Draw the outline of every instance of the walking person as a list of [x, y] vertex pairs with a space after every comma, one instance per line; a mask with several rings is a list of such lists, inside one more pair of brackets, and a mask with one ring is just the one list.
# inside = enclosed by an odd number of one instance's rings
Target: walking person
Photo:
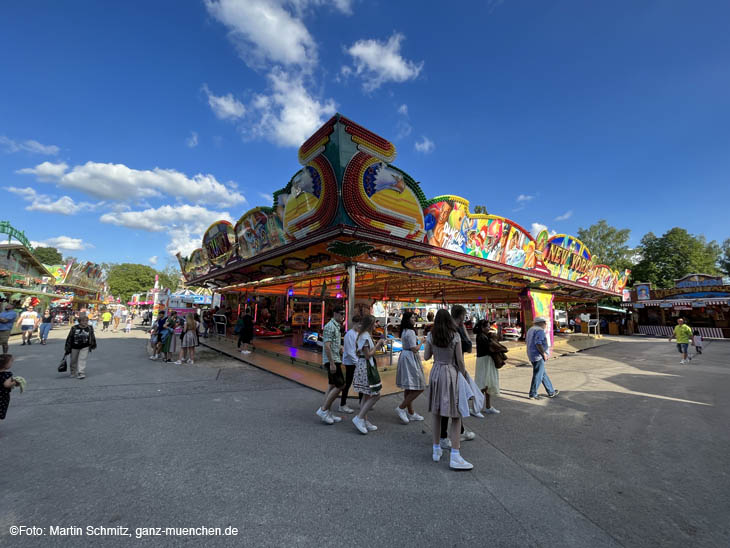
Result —
[[40, 344], [46, 345], [49, 332], [52, 328], [53, 317], [52, 317], [49, 309], [45, 309], [45, 310], [40, 322], [39, 331]]
[[367, 315], [362, 319], [360, 329], [356, 339], [356, 350], [358, 357], [358, 363], [355, 370], [353, 384], [355, 390], [363, 394], [363, 402], [358, 413], [352, 420], [354, 426], [363, 435], [378, 428], [368, 420], [368, 414], [380, 397], [382, 387], [374, 356], [385, 345], [385, 339], [381, 338], [376, 344], [371, 337], [375, 326], [375, 318], [371, 315]]
[[527, 332], [526, 340], [527, 354], [533, 368], [533, 374], [528, 398], [537, 400], [541, 399], [538, 393], [539, 388], [541, 384], [546, 388], [548, 398], [552, 398], [558, 395], [559, 390], [555, 389], [552, 384], [545, 369], [545, 363], [549, 358], [548, 350], [549, 346], [547, 340], [545, 330], [547, 323], [546, 319], [541, 317], [536, 317], [531, 328]]
[[181, 356], [175, 363], [179, 365], [185, 360], [189, 364], [194, 364], [195, 356], [195, 348], [198, 344], [197, 331], [199, 327], [199, 324], [192, 313], [188, 313], [186, 316], [183, 331], [183, 335], [181, 345]]
[[402, 423], [407, 424], [411, 421], [423, 421], [424, 417], [414, 411], [413, 402], [426, 388], [426, 382], [420, 355], [420, 342], [417, 338], [413, 322], [413, 313], [407, 310], [402, 316], [399, 330], [402, 343], [402, 349], [398, 360], [396, 378], [396, 385], [404, 390], [403, 400], [395, 410]]
[[323, 365], [328, 374], [328, 389], [325, 395], [323, 405], [315, 412], [325, 424], [333, 424], [341, 421], [341, 417], [334, 415], [331, 411], [331, 406], [340, 394], [345, 384], [342, 369], [341, 343], [342, 339], [341, 332], [341, 325], [344, 320], [344, 307], [336, 306], [333, 311], [332, 318], [325, 326], [323, 332]]
[[678, 318], [677, 323], [673, 331], [673, 335], [669, 337], [669, 341], [676, 338], [678, 352], [682, 354], [683, 358], [680, 363], [684, 364], [688, 363], [690, 359], [688, 356], [688, 349], [690, 340], [693, 336], [692, 329], [685, 322], [683, 318]]
[[20, 315], [18, 322], [22, 331], [22, 345], [31, 344], [32, 335], [37, 327], [39, 319], [36, 311], [30, 306], [26, 306], [24, 311]]
[[433, 327], [426, 340], [424, 355], [425, 360], [434, 359], [429, 381], [429, 411], [432, 415], [433, 448], [432, 457], [435, 462], [439, 462], [443, 452], [440, 436], [442, 418], [451, 418], [450, 438], [451, 444], [450, 468], [457, 470], [470, 470], [474, 467], [460, 455], [461, 432], [461, 417], [458, 407], [459, 403], [458, 374], [466, 375], [460, 336], [448, 311], [442, 309], [437, 312]]
[[87, 316], [85, 312], [80, 312], [78, 320], [78, 324], [73, 325], [70, 330], [65, 343], [65, 353], [71, 356], [70, 363], [70, 376], [75, 378], [82, 379], [86, 378], [85, 372], [88, 358], [90, 352], [97, 348], [93, 327], [89, 325]]
[[[358, 360], [356, 349], [356, 340], [360, 328], [361, 316], [355, 316], [351, 321], [350, 329], [346, 333], [344, 337], [343, 348], [343, 366], [345, 370], [345, 384], [342, 390], [340, 403], [338, 411], [342, 413], [353, 414], [354, 410], [347, 405], [348, 394], [353, 381], [354, 375]], [[358, 393], [359, 402], [362, 403], [362, 393]]]
[[696, 354], [702, 354], [703, 344], [703, 339], [699, 331], [696, 328], [693, 332], [692, 343], [695, 348]]
[[500, 414], [498, 410], [491, 405], [491, 398], [499, 395], [499, 383], [498, 362], [504, 363], [505, 353], [509, 350], [497, 341], [496, 333], [491, 330], [489, 324], [486, 320], [479, 320], [473, 329], [476, 334], [477, 352], [477, 357], [475, 371], [475, 383], [485, 396], [484, 411], [475, 410], [475, 417], [484, 418], [483, 413], [490, 414]]
[[240, 350], [242, 354], [247, 355], [251, 353], [254, 347], [253, 347], [252, 342], [254, 334], [254, 322], [251, 313], [251, 309], [247, 307], [243, 316], [237, 321], [236, 329], [239, 329], [239, 336], [237, 346], [239, 349], [243, 344], [243, 350]]
[[5, 308], [0, 314], [0, 344], [2, 347], [2, 353], [7, 354], [9, 350], [9, 337], [14, 325], [16, 322], [18, 315], [15, 309], [15, 304], [10, 301], [6, 303]]
[[122, 317], [121, 307], [117, 307], [113, 315], [113, 325], [112, 332], [116, 332], [119, 326], [120, 321]]
[[106, 310], [102, 313], [102, 331], [108, 331], [109, 326], [112, 318], [112, 315], [108, 309], [104, 309]]
[[[466, 331], [464, 324], [466, 316], [466, 309], [461, 305], [454, 305], [451, 309], [451, 317], [461, 341], [462, 359], [463, 361], [463, 353], [471, 353], [473, 345]], [[443, 417], [441, 423], [440, 436], [442, 448], [447, 449], [451, 447], [451, 442], [448, 435], [448, 417]], [[476, 434], [472, 431], [467, 430], [464, 425], [462, 419], [461, 424], [461, 433], [460, 437], [461, 441], [470, 441], [476, 438]]]

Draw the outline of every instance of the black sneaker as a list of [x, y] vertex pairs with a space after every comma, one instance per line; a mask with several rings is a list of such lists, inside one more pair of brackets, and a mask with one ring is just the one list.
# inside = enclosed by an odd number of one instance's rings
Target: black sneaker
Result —
[[548, 394], [547, 396], [548, 398], [552, 398], [556, 397], [559, 393], [559, 390], [556, 389], [552, 394]]
[[21, 346], [25, 346], [26, 344], [25, 340], [24, 343], [23, 341]]

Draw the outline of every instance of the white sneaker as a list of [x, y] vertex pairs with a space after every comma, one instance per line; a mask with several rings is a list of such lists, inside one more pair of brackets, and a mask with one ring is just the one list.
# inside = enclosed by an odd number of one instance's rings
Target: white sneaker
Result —
[[365, 424], [365, 421], [357, 416], [355, 416], [352, 420], [353, 424], [358, 431], [363, 434], [367, 434], [368, 432], [367, 428]]
[[423, 421], [424, 419], [425, 418], [417, 413], [413, 413], [413, 414], [408, 413], [408, 415], [407, 415], [410, 421]]
[[680, 362], [680, 364], [684, 364], [686, 363], [684, 359], [683, 358]]
[[441, 457], [443, 453], [443, 449], [440, 447], [438, 448], [433, 450], [432, 457], [433, 461], [435, 462], [439, 462]]
[[329, 416], [333, 421], [334, 423], [338, 423], [342, 421], [342, 418], [338, 416], [333, 414], [331, 411], [327, 411], [327, 412]]
[[444, 439], [440, 439], [440, 447], [443, 449], [451, 449], [452, 445], [450, 439], [448, 438], [442, 438]]
[[407, 424], [410, 422], [405, 409], [401, 409], [400, 407], [396, 407], [395, 411], [402, 423]]
[[491, 407], [489, 408], [484, 410], [483, 413], [488, 414], [500, 414], [500, 411], [493, 407]]
[[379, 428], [367, 420], [365, 420], [365, 425], [368, 431], [375, 431]]
[[460, 437], [461, 441], [470, 441], [474, 439], [475, 439], [476, 435], [473, 431], [470, 431], [466, 429], [463, 432]]
[[186, 363], [188, 364], [192, 364], [195, 362], [191, 359], [188, 359]]
[[181, 365], [182, 363], [182, 361], [180, 360], [178, 360], [174, 362], [177, 365]]
[[151, 360], [157, 360], [158, 358], [158, 356], [157, 355], [153, 355], [148, 358]]
[[316, 412], [317, 416], [321, 417], [321, 421], [329, 425], [334, 424], [334, 421], [327, 411], [324, 411], [320, 406]]
[[351, 414], [355, 413], [354, 412], [354, 410], [348, 406], [346, 405], [344, 406], [339, 406], [338, 411], [342, 413]]
[[461, 457], [461, 455], [456, 456], [452, 453], [450, 460], [450, 468], [456, 470], [469, 470], [473, 469], [473, 465]]
[[485, 418], [483, 414], [480, 412], [476, 412], [472, 410], [471, 412], [470, 410], [470, 414], [475, 417], [480, 418]]

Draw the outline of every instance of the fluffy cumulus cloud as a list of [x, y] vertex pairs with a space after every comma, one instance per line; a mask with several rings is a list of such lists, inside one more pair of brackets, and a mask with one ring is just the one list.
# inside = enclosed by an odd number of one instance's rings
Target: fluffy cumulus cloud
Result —
[[427, 137], [423, 136], [420, 141], [417, 141], [414, 146], [415, 146], [415, 150], [421, 153], [426, 154], [430, 154], [435, 148], [435, 143]]
[[266, 139], [280, 146], [298, 147], [331, 116], [336, 112], [336, 103], [331, 99], [320, 101], [310, 94], [305, 85], [303, 76], [275, 68], [268, 76], [271, 88], [270, 94], [258, 94], [251, 103], [252, 117], [251, 125], [241, 129], [245, 134]]
[[166, 250], [173, 255], [178, 252], [188, 255], [201, 244], [202, 236], [209, 225], [218, 220], [225, 220], [232, 221], [230, 213], [209, 210], [201, 206], [187, 205], [176, 206], [166, 205], [157, 208], [153, 208], [137, 211], [125, 211], [104, 213], [100, 218], [101, 222], [129, 228], [155, 232], [166, 231], [170, 237], [170, 241]]
[[[314, 66], [317, 61], [317, 47], [315, 42], [302, 20], [285, 8], [285, 2], [278, 0], [204, 0], [208, 13], [227, 27], [229, 31], [229, 37], [237, 48], [242, 59], [248, 64], [257, 68], [264, 66], [268, 63], [275, 63], [285, 65]], [[294, 2], [300, 9], [304, 9], [310, 2]]]
[[54, 248], [70, 251], [77, 251], [90, 248], [95, 246], [85, 242], [80, 238], [75, 238], [61, 235], [57, 237], [49, 238], [43, 241], [31, 241], [31, 245], [34, 247], [56, 247]]
[[149, 258], [148, 261], [151, 265], [157, 265], [158, 261], [158, 256], [153, 256]]
[[74, 189], [99, 199], [124, 201], [156, 197], [175, 197], [203, 203], [214, 203], [229, 205], [246, 202], [244, 196], [238, 192], [231, 190], [230, 185], [219, 182], [212, 174], [198, 174], [191, 177], [172, 169], [136, 170], [120, 164], [90, 162], [73, 167], [69, 172], [67, 164], [53, 164], [45, 162], [33, 168], [20, 169], [18, 173], [36, 175], [39, 180], [46, 182], [53, 182], [62, 187]]
[[523, 203], [529, 201], [530, 201], [535, 197], [531, 195], [520, 194], [515, 200], [519, 203]]
[[16, 141], [5, 136], [0, 136], [0, 149], [1, 149], [8, 153], [13, 153], [21, 151], [33, 154], [48, 155], [57, 155], [60, 150], [58, 146], [54, 145], [45, 145], [35, 140]]
[[[404, 38], [403, 34], [395, 33], [385, 43], [372, 39], [359, 40], [345, 50], [353, 59], [354, 73], [363, 80], [363, 88], [369, 92], [375, 90], [385, 83], [390, 82], [400, 83], [417, 78], [423, 68], [424, 63], [407, 60], [401, 55], [401, 43]], [[348, 67], [343, 70], [343, 75], [348, 76], [353, 70]]]
[[[236, 120], [242, 117], [246, 111], [245, 106], [230, 93], [223, 96], [216, 96], [210, 91], [207, 85], [203, 85], [203, 90], [206, 94], [208, 98], [208, 103], [216, 117], [222, 120]], [[196, 145], [197, 143], [197, 133], [196, 135]]]
[[8, 191], [17, 195], [30, 203], [25, 209], [28, 211], [39, 211], [49, 213], [57, 213], [67, 215], [74, 215], [83, 211], [91, 211], [103, 205], [103, 202], [95, 204], [87, 202], [76, 202], [70, 197], [65, 195], [57, 199], [45, 194], [38, 193], [36, 190], [30, 187], [20, 188], [19, 187], [5, 187]]
[[555, 221], [564, 221], [572, 217], [573, 213], [573, 210], [569, 210], [564, 213], [565, 214], [560, 215], [555, 218]]

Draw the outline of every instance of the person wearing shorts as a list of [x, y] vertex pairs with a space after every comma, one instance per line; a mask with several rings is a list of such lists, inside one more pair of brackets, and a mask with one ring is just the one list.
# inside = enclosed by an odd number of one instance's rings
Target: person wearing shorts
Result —
[[0, 312], [0, 344], [2, 347], [2, 354], [8, 354], [9, 348], [8, 346], [10, 334], [17, 318], [17, 313], [14, 309], [15, 307], [12, 302], [8, 302], [5, 307], [4, 311]]
[[27, 306], [25, 311], [20, 316], [19, 320], [22, 332], [22, 345], [31, 344], [31, 340], [32, 334], [37, 327], [38, 319], [38, 315], [31, 306]]
[[688, 351], [689, 342], [693, 334], [691, 327], [686, 325], [683, 318], [678, 318], [677, 324], [674, 328], [673, 334], [668, 340], [676, 339], [678, 352], [682, 354], [683, 358], [680, 363], [685, 364], [689, 362]]
[[342, 344], [341, 333], [341, 325], [344, 320], [344, 310], [343, 306], [337, 306], [333, 311], [332, 319], [325, 326], [323, 333], [323, 365], [328, 374], [328, 389], [325, 395], [323, 405], [315, 412], [325, 424], [333, 424], [341, 421], [341, 417], [333, 415], [330, 409], [332, 404], [340, 394], [345, 385], [345, 381], [342, 370], [342, 359], [341, 348]]

